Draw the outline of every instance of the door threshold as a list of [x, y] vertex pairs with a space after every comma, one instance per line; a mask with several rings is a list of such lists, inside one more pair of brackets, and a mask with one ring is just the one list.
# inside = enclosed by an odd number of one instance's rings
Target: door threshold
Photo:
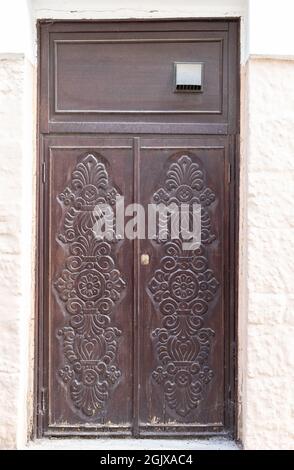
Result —
[[24, 450], [112, 450], [183, 450], [187, 451], [191, 450], [240, 450], [239, 444], [232, 440], [221, 438], [199, 439], [149, 439], [145, 438], [141, 439], [129, 438], [100, 438], [96, 439], [74, 438], [42, 438], [30, 442], [25, 446]]

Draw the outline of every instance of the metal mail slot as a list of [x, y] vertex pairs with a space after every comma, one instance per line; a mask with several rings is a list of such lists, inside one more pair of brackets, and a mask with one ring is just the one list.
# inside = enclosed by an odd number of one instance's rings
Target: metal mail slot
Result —
[[179, 62], [174, 64], [175, 68], [175, 92], [203, 92], [203, 63], [197, 63], [187, 62], [179, 63]]

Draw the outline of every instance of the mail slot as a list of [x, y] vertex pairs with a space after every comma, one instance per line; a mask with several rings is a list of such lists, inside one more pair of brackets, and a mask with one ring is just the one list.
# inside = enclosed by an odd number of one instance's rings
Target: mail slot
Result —
[[182, 62], [184, 63], [174, 63], [175, 71], [175, 92], [203, 92], [203, 63]]

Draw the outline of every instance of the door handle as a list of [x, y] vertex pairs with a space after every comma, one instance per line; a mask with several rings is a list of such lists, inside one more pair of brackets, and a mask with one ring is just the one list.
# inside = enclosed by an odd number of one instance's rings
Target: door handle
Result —
[[149, 255], [145, 253], [143, 254], [141, 254], [141, 265], [149, 265], [150, 259]]

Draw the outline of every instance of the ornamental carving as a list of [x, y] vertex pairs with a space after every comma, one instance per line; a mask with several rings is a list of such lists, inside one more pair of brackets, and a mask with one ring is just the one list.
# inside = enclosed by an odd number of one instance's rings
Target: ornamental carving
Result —
[[94, 416], [105, 407], [114, 386], [118, 383], [121, 373], [117, 366], [118, 341], [121, 331], [116, 328], [112, 316], [115, 305], [119, 302], [126, 283], [116, 265], [111, 243], [97, 239], [94, 234], [95, 216], [94, 208], [99, 203], [109, 203], [114, 205], [117, 191], [110, 183], [105, 164], [92, 154], [88, 154], [75, 166], [69, 186], [57, 197], [63, 209], [63, 229], [57, 237], [67, 255], [63, 268], [54, 283], [54, 287], [65, 314], [64, 326], [58, 332], [62, 350], [63, 364], [57, 374], [68, 389], [71, 402], [75, 408], [88, 417]]
[[152, 202], [168, 204], [172, 203], [181, 204], [201, 203], [201, 245], [199, 249], [192, 251], [183, 250], [181, 237], [177, 240], [168, 240], [156, 239], [157, 243], [163, 244], [163, 256], [148, 285], [148, 292], [160, 317], [161, 327], [151, 332], [158, 364], [152, 374], [154, 381], [162, 387], [166, 403], [178, 416], [183, 418], [196, 408], [205, 395], [206, 387], [213, 378], [214, 373], [209, 364], [212, 339], [215, 333], [212, 329], [204, 327], [204, 317], [217, 292], [219, 284], [208, 264], [207, 248], [216, 238], [212, 231], [210, 216], [208, 208], [216, 199], [214, 192], [206, 186], [203, 171], [198, 163], [193, 162], [189, 156], [183, 154], [168, 169], [165, 183], [153, 196]]
[[152, 202], [156, 204], [163, 204], [168, 205], [174, 203], [178, 205], [183, 204], [197, 204], [201, 205], [201, 242], [205, 245], [212, 243], [215, 239], [215, 235], [211, 232], [211, 223], [208, 208], [216, 199], [214, 192], [209, 188], [205, 184], [203, 171], [198, 163], [192, 161], [190, 157], [186, 155], [182, 155], [176, 162], [171, 164], [167, 172], [167, 176], [164, 186], [157, 190], [153, 196]]

